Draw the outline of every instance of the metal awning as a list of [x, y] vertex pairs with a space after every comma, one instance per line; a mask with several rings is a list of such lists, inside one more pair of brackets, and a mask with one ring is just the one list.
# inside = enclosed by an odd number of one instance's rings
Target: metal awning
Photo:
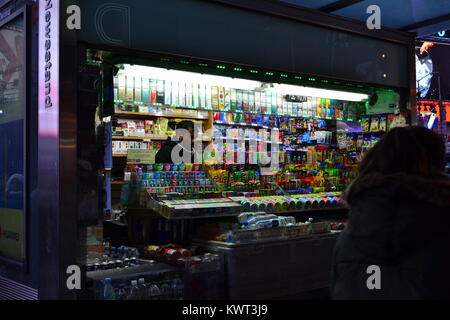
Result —
[[381, 12], [381, 25], [384, 27], [411, 32], [417, 32], [417, 37], [422, 37], [445, 30], [450, 30], [450, 0], [280, 0], [280, 1], [336, 15], [361, 21], [366, 21], [369, 16], [366, 12], [367, 8], [371, 5], [379, 5]]

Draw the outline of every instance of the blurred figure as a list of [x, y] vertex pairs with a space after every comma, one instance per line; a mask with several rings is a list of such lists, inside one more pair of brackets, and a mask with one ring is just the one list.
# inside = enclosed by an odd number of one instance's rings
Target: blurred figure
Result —
[[6, 208], [20, 210], [24, 210], [24, 179], [23, 175], [19, 174], [14, 174], [9, 177], [7, 182], [6, 189]]
[[366, 155], [360, 164], [359, 175], [348, 188], [344, 197], [349, 207], [349, 216], [348, 225], [341, 234], [335, 247], [332, 276], [332, 299], [450, 299], [450, 180], [445, 174], [445, 147], [441, 138], [430, 130], [420, 127], [405, 127], [390, 130]]
[[[183, 140], [183, 136], [179, 136], [178, 141], [168, 141], [164, 142], [161, 148], [157, 153], [155, 159], [155, 163], [173, 163], [172, 156], [172, 150], [180, 143], [181, 150], [180, 150], [183, 154], [183, 156], [185, 152], [191, 160], [190, 163], [194, 163], [194, 154], [192, 148], [188, 149], [183, 148], [183, 144], [181, 144]], [[187, 144], [187, 145], [191, 144], [192, 146], [194, 139], [194, 122], [185, 120], [178, 123], [176, 127], [177, 130], [182, 129], [187, 130], [190, 136], [191, 140]]]

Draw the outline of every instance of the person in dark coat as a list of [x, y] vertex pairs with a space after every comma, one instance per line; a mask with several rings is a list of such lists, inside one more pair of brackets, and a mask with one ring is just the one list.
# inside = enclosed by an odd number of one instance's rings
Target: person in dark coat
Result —
[[332, 271], [331, 295], [333, 299], [400, 299], [404, 300], [421, 299], [450, 299], [450, 180], [445, 173], [445, 146], [440, 136], [425, 128], [419, 127], [393, 128], [367, 153], [360, 164], [358, 176], [349, 187], [343, 197], [349, 207], [349, 216], [347, 225], [339, 236], [334, 252]]
[[[180, 136], [178, 142], [169, 140], [169, 141], [164, 142], [161, 148], [157, 153], [155, 157], [155, 163], [173, 163], [172, 156], [172, 151], [175, 146], [183, 141], [183, 136]], [[180, 121], [176, 127], [177, 130], [182, 129], [187, 130], [191, 138], [191, 144], [193, 144], [194, 138], [194, 123], [191, 121]], [[189, 157], [191, 160], [190, 164], [194, 162], [194, 154], [192, 150], [192, 145], [190, 149], [181, 148], [180, 155], [183, 156], [184, 152], [189, 153]]]

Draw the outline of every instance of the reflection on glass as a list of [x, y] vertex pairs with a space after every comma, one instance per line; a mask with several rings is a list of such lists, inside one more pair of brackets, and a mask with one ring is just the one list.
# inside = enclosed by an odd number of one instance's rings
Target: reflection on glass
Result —
[[24, 209], [25, 189], [24, 138], [25, 120], [25, 44], [24, 23], [23, 15], [0, 27], [0, 148], [0, 256], [19, 261], [24, 260], [24, 241], [25, 213]]

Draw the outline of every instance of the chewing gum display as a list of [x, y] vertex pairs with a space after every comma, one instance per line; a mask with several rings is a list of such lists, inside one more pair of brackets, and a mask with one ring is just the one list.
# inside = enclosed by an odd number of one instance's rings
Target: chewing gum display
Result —
[[132, 102], [134, 102], [134, 78], [135, 77], [127, 75], [129, 76], [126, 76], [126, 97], [125, 101]]

